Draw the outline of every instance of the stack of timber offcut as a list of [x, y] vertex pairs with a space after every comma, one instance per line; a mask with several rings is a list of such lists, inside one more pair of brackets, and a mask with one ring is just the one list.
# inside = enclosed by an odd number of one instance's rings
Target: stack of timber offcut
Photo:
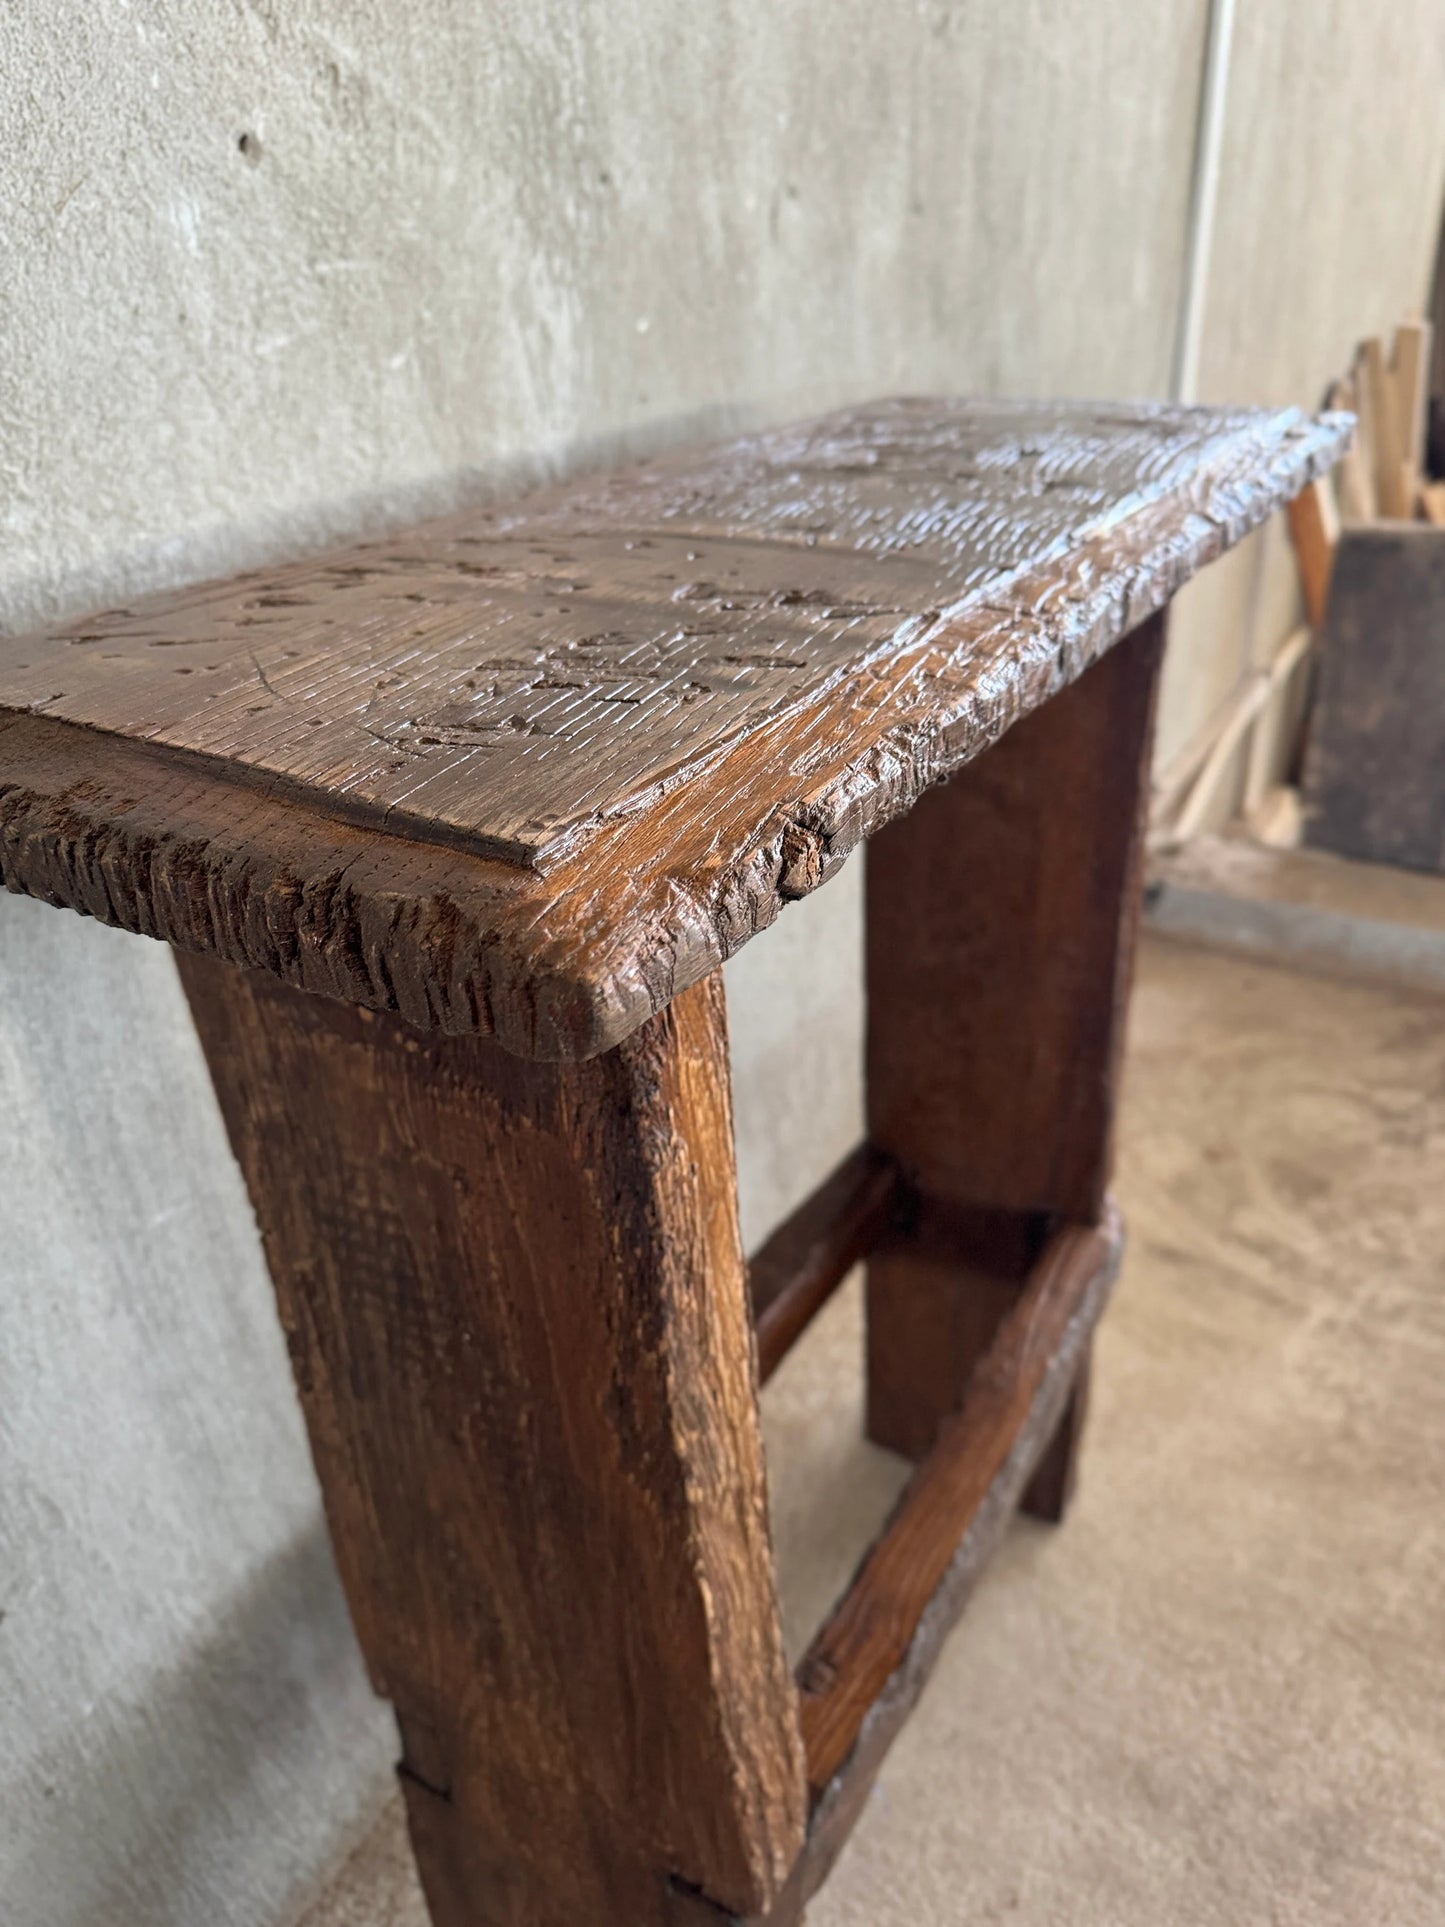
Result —
[[[1330, 387], [1330, 405], [1353, 412], [1358, 420], [1354, 445], [1342, 458], [1335, 473], [1340, 519], [1349, 526], [1385, 519], [1445, 521], [1445, 492], [1426, 475], [1425, 450], [1432, 329], [1426, 320], [1410, 320], [1398, 326], [1389, 355], [1380, 335], [1361, 340], [1349, 372]], [[1291, 513], [1292, 527], [1300, 519]], [[1321, 483], [1307, 492], [1314, 496]]]
[[1402, 323], [1388, 358], [1378, 336], [1362, 341], [1349, 374], [1331, 390], [1332, 402], [1357, 414], [1357, 439], [1327, 482], [1316, 482], [1288, 512], [1312, 623], [1320, 635], [1318, 673], [1303, 762], [1302, 838], [1311, 845], [1351, 857], [1434, 871], [1445, 871], [1445, 480], [1431, 476], [1426, 454], [1432, 336], [1428, 322]]
[[1326, 406], [1355, 416], [1355, 437], [1333, 471], [1312, 483], [1286, 510], [1306, 617], [1156, 787], [1152, 844], [1177, 848], [1215, 820], [1241, 754], [1246, 759], [1241, 815], [1249, 834], [1278, 848], [1309, 842], [1353, 855], [1439, 869], [1445, 826], [1433, 815], [1432, 787], [1445, 788], [1445, 688], [1440, 665], [1445, 649], [1445, 608], [1434, 585], [1445, 560], [1445, 478], [1431, 474], [1427, 448], [1432, 356], [1431, 323], [1412, 318], [1399, 324], [1391, 341], [1376, 335], [1360, 341], [1348, 372], [1327, 387]]

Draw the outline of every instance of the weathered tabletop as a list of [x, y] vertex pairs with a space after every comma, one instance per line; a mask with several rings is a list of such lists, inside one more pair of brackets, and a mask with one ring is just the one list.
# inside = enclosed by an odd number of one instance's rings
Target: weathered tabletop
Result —
[[0, 641], [0, 871], [7, 886], [437, 1028], [488, 1033], [522, 1053], [580, 1056], [614, 1043], [829, 874], [856, 843], [1065, 683], [1333, 460], [1348, 436], [1349, 417], [1157, 407], [896, 400], [580, 481], [279, 568], [148, 599], [39, 636]]

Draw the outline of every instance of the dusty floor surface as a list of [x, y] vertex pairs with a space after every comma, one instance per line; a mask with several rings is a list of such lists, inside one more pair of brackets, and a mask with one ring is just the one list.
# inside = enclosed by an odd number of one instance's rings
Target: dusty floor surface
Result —
[[[1082, 1492], [1061, 1532], [1020, 1521], [956, 1631], [848, 1849], [809, 1914], [810, 1927], [1168, 1927], [1227, 1922], [1232, 1927], [1440, 1927], [1445, 1915], [1445, 1017], [1440, 998], [1318, 979], [1158, 940], [1146, 944], [1132, 1028], [1118, 1186], [1133, 1232], [1123, 1278], [1102, 1336]], [[897, 1484], [893, 1461], [858, 1441], [859, 1294], [850, 1286], [770, 1386], [765, 1402], [782, 1586], [795, 1651], [831, 1598]], [[305, 1927], [424, 1927], [394, 1807], [307, 1919]]]

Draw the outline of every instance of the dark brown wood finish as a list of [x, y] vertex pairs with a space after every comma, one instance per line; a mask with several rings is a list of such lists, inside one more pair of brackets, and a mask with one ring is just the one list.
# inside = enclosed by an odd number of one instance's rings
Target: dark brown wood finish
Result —
[[[1105, 1197], [1164, 603], [1188, 577], [1331, 463], [1350, 418], [1167, 408], [887, 401], [145, 604], [0, 646], [0, 881], [172, 944], [261, 1225], [346, 1592], [374, 1682], [396, 1707], [411, 1831], [435, 1927], [796, 1926], [1014, 1506], [1058, 1518], [1073, 1481], [1091, 1335], [1118, 1263], [1121, 1227]], [[746, 1265], [740, 1252], [721, 962], [877, 831], [868, 873], [869, 1139]], [[756, 1389], [854, 1262], [869, 1251], [869, 1431], [920, 1462], [899, 1506], [798, 1671], [786, 1671], [771, 1566]]]
[[1295, 439], [1318, 438], [1298, 414], [928, 400], [884, 402], [547, 490], [519, 504], [481, 509], [270, 572], [182, 591], [70, 624], [43, 647], [35, 637], [0, 646], [0, 702], [202, 757], [380, 827], [541, 866], [609, 816], [635, 814], [683, 777], [704, 791], [707, 765], [755, 730], [905, 656], [968, 603], [1016, 599], [1039, 566], [1162, 498], [1184, 503]]
[[757, 1343], [759, 1378], [765, 1384], [802, 1332], [860, 1259], [874, 1248], [892, 1220], [899, 1194], [897, 1166], [866, 1144], [857, 1148], [801, 1206], [776, 1230], [748, 1264]]
[[1207, 562], [1328, 465], [1348, 433], [1348, 418], [1281, 413], [929, 401], [885, 403], [666, 461], [237, 581], [180, 592], [0, 646], [0, 872], [6, 885], [432, 1028], [491, 1035], [521, 1055], [587, 1056], [616, 1042], [834, 871], [854, 846], [1077, 676]]
[[187, 959], [183, 974], [231, 1135], [260, 1219], [347, 1596], [375, 1684], [396, 1706], [412, 1837], [436, 1927], [672, 1922], [686, 1892], [743, 1915], [766, 1907], [793, 1863], [803, 1835], [803, 1779], [794, 1699], [777, 1624], [734, 1177], [721, 980], [689, 990], [617, 1050], [581, 1066], [527, 1065], [482, 1040], [429, 1034], [206, 959]]
[[918, 1462], [930, 1452], [943, 1419], [956, 1409], [971, 1370], [991, 1342], [1003, 1318], [1012, 1309], [1047, 1235], [1050, 1223], [1044, 1215], [952, 1209], [909, 1192], [903, 1178], [903, 1203], [888, 1232], [869, 1254], [866, 1279], [867, 1329], [867, 1430], [873, 1441]]
[[1116, 1211], [1107, 1203], [1098, 1226], [1062, 1228], [1048, 1241], [970, 1378], [962, 1404], [947, 1422], [798, 1669], [810, 1802], [808, 1841], [765, 1927], [794, 1927], [842, 1848], [888, 1751], [921, 1693], [943, 1646], [1029, 1483], [1046, 1465], [1119, 1267], [1123, 1231]]
[[[914, 1224], [873, 1256], [868, 1280], [870, 1437], [916, 1459], [930, 1448], [1051, 1222], [1094, 1222], [1108, 1183], [1114, 1105], [1138, 911], [1152, 718], [1165, 633], [1158, 617], [1139, 629], [1072, 686], [876, 838], [868, 855], [868, 1132], [879, 1149], [896, 1159], [917, 1201]], [[969, 1236], [955, 1237], [954, 1221], [972, 1214]]]
[[944, 1635], [1056, 1429], [1116, 1271], [1123, 1238], [1116, 1216], [1107, 1213], [1100, 1226], [1063, 1228], [1050, 1239], [1011, 1308], [971, 1373], [964, 1395], [898, 1502], [894, 1515], [866, 1557], [853, 1584], [800, 1665], [802, 1725], [811, 1795], [818, 1802], [856, 1753], [870, 1727], [881, 1723], [894, 1731], [921, 1688]]

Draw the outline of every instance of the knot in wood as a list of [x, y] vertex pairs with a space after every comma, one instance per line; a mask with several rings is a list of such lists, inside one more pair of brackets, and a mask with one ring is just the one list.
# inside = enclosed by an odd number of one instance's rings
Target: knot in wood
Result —
[[811, 893], [821, 880], [823, 843], [819, 834], [791, 821], [784, 829], [781, 847], [781, 865], [778, 883], [778, 894], [785, 899], [796, 899]]

